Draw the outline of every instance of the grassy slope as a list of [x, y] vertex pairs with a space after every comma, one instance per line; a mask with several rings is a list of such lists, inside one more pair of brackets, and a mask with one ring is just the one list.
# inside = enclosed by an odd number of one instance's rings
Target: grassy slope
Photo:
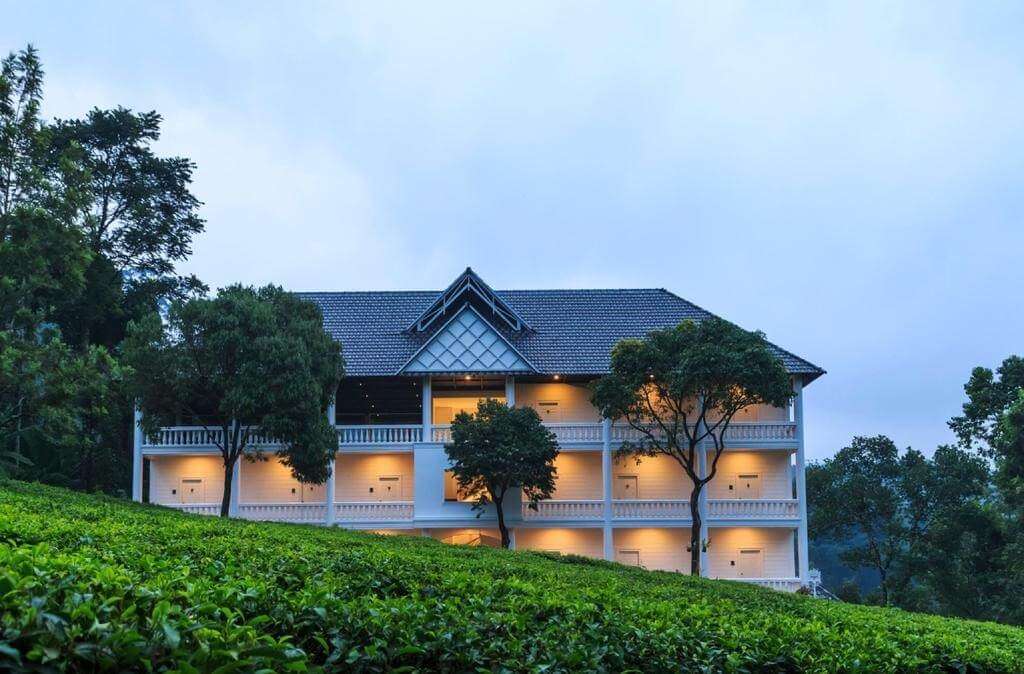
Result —
[[554, 559], [538, 554], [449, 546], [416, 537], [384, 537], [315, 527], [223, 521], [34, 485], [1, 483], [0, 494], [0, 668], [48, 662], [53, 667], [91, 669], [97, 664], [115, 670], [142, 666], [208, 670], [224, 664], [244, 670], [327, 667], [367, 672], [392, 669], [603, 671], [645, 670], [812, 671], [1024, 671], [1024, 631], [1015, 628], [833, 603], [720, 581], [716, 582], [574, 558]]

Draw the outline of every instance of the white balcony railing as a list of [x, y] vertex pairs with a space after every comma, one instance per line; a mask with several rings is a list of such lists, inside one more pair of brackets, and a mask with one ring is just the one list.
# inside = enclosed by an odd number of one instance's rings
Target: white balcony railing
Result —
[[753, 441], [755, 442], [793, 440], [797, 438], [797, 427], [795, 422], [734, 422], [728, 427], [725, 438], [729, 442]]
[[215, 516], [220, 514], [221, 503], [206, 503], [202, 504], [190, 503], [185, 504], [159, 504], [166, 507], [185, 512], [194, 514]]
[[451, 424], [435, 424], [432, 428], [432, 434], [431, 441], [437, 443], [449, 443], [452, 441], [451, 430]]
[[528, 503], [522, 503], [522, 518], [527, 521], [560, 520], [601, 520], [603, 516], [603, 500], [542, 500], [537, 503], [537, 510], [531, 509]]
[[558, 442], [563, 445], [578, 443], [599, 444], [603, 441], [602, 423], [583, 422], [581, 423], [549, 423], [544, 425], [555, 434]]
[[378, 521], [412, 521], [414, 514], [414, 502], [344, 502], [335, 504], [335, 520], [340, 523], [351, 522]]
[[[794, 422], [734, 422], [729, 425], [725, 436], [726, 442], [770, 442], [794, 440], [797, 435], [797, 428]], [[611, 440], [613, 444], [619, 444], [623, 442], [635, 442], [643, 440], [647, 437], [642, 431], [622, 422], [612, 424], [611, 433]], [[655, 435], [662, 435], [659, 431]]]
[[[423, 426], [419, 424], [399, 424], [393, 425], [337, 426], [339, 448], [358, 446], [389, 447], [409, 445], [424, 441]], [[156, 434], [144, 439], [144, 448], [152, 450], [211, 451], [223, 445], [223, 430], [218, 428], [195, 426], [162, 427]], [[732, 443], [793, 441], [796, 437], [796, 424], [791, 422], [751, 423], [732, 423], [725, 438]], [[575, 423], [551, 423], [546, 426], [554, 432], [560, 444], [567, 446], [578, 444], [599, 446], [603, 439], [602, 424], [597, 422], [579, 422]], [[610, 440], [614, 447], [628, 441], [635, 442], [645, 437], [641, 431], [620, 422], [612, 425]], [[253, 428], [247, 444], [252, 448], [272, 449], [280, 443]], [[437, 443], [451, 442], [451, 428], [449, 424], [437, 424], [432, 427], [428, 440]]]
[[423, 426], [419, 424], [405, 424], [401, 425], [378, 425], [338, 426], [337, 429], [340, 446], [363, 445], [406, 445], [422, 441]]
[[719, 519], [797, 519], [799, 515], [798, 501], [794, 499], [708, 499], [708, 517]]
[[612, 504], [612, 514], [614, 519], [690, 519], [689, 500], [638, 500], [615, 500]]
[[238, 516], [243, 519], [263, 521], [291, 522], [296, 523], [324, 523], [326, 514], [326, 504], [322, 503], [244, 503], [238, 505]]
[[779, 591], [790, 592], [796, 592], [803, 584], [799, 578], [733, 578], [732, 580], [753, 584]]
[[[173, 427], [163, 427], [153, 436], [144, 437], [143, 442], [144, 447], [167, 449], [212, 449], [223, 445], [223, 429], [211, 427], [206, 428], [199, 426], [175, 426]], [[278, 441], [262, 433], [257, 429], [248, 429], [249, 435], [247, 445], [251, 447], [272, 447], [278, 445]]]

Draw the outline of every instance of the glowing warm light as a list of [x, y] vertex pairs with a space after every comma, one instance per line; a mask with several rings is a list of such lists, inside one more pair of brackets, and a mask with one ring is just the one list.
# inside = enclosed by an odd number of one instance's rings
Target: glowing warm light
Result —
[[463, 378], [465, 378], [465, 380], [470, 380], [472, 379], [471, 375], [467, 375]]
[[560, 375], [557, 374], [553, 376], [554, 381], [555, 380], [559, 380], [560, 379]]

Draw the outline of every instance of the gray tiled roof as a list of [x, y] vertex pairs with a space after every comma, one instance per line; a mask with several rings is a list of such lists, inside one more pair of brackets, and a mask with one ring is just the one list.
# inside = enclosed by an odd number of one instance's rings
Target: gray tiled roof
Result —
[[[497, 295], [523, 317], [532, 329], [516, 333], [501, 329], [502, 334], [542, 373], [569, 375], [607, 373], [611, 349], [616, 342], [626, 337], [642, 337], [652, 330], [676, 325], [684, 319], [700, 320], [713, 314], [663, 289], [578, 289], [574, 290], [517, 290], [495, 291]], [[439, 291], [370, 291], [366, 292], [308, 292], [296, 294], [316, 303], [323, 312], [326, 329], [342, 344], [346, 362], [346, 373], [351, 376], [372, 376], [395, 375], [432, 333], [412, 333], [405, 331], [438, 296]], [[821, 368], [791, 353], [772, 345], [790, 373], [806, 375], [808, 382], [825, 372]]]

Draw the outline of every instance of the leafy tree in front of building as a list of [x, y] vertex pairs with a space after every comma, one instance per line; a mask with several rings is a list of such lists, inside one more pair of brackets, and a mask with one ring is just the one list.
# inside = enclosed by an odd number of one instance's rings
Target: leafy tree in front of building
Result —
[[[640, 460], [645, 457], [665, 456], [679, 464], [692, 483], [689, 501], [692, 523], [689, 549], [692, 575], [700, 575], [700, 551], [707, 542], [701, 540], [702, 520], [698, 505], [704, 488], [715, 477], [729, 427], [737, 412], [754, 405], [786, 406], [792, 397], [792, 386], [789, 375], [760, 332], [749, 332], [723, 320], [715, 318], [698, 322], [687, 321], [676, 327], [653, 332], [645, 338], [620, 341], [612, 350], [610, 373], [595, 382], [591, 400], [606, 418], [623, 420], [636, 432], [638, 439], [623, 443], [618, 457], [630, 456]], [[699, 453], [709, 444], [706, 469], [702, 474]]]
[[174, 301], [165, 323], [156, 314], [130, 326], [125, 354], [134, 371], [133, 385], [143, 411], [145, 431], [153, 433], [161, 426], [178, 424], [185, 420], [212, 431], [223, 460], [224, 480], [221, 515], [227, 516], [231, 498], [233, 467], [244, 456], [261, 455], [265, 437], [281, 443], [276, 451], [298, 481], [322, 484], [329, 475], [329, 466], [337, 448], [336, 432], [326, 420], [326, 409], [332, 401], [344, 366], [339, 345], [325, 332], [318, 307], [274, 286], [257, 289], [235, 285], [223, 289], [213, 298]]
[[536, 509], [538, 501], [550, 497], [555, 487], [555, 472], [554, 461], [559, 451], [555, 434], [545, 427], [536, 411], [532, 407], [511, 408], [499, 401], [488, 399], [479, 402], [476, 413], [460, 412], [453, 420], [451, 428], [452, 440], [445, 448], [461, 492], [471, 496], [479, 516], [487, 505], [494, 504], [502, 547], [509, 548], [511, 540], [505, 511], [507, 497], [519, 490], [531, 508]]

